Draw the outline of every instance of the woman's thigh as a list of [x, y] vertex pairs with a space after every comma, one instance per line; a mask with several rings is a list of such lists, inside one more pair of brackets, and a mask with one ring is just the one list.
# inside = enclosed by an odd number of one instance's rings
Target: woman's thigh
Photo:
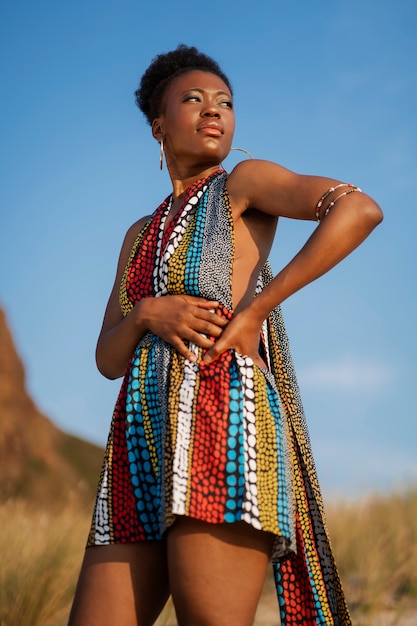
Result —
[[169, 594], [169, 590], [165, 541], [149, 541], [149, 542], [92, 547], [87, 549], [82, 566], [68, 626], [149, 626], [153, 624], [165, 604]]
[[245, 523], [227, 524], [209, 524], [183, 517], [178, 519], [168, 533], [168, 566], [170, 581], [170, 586], [179, 626], [250, 626], [253, 622], [265, 579], [273, 542], [273, 536], [254, 529]]

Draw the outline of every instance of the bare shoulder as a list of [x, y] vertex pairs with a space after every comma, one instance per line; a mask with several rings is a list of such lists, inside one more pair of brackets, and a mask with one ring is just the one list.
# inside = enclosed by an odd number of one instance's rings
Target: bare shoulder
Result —
[[266, 183], [284, 184], [290, 179], [295, 180], [299, 175], [286, 168], [279, 164], [270, 161], [257, 159], [253, 159], [239, 162], [228, 176], [228, 185], [230, 192], [239, 193], [239, 190], [250, 190]]
[[315, 220], [315, 208], [319, 199], [326, 190], [341, 182], [331, 178], [322, 176], [299, 174], [273, 162], [260, 160], [250, 160], [238, 164], [228, 177], [228, 192], [232, 200], [242, 213], [248, 209], [252, 208], [269, 215], [286, 217], [307, 220]]
[[134, 223], [130, 226], [125, 235], [121, 251], [121, 256], [127, 256], [126, 261], [135, 242], [141, 230], [148, 220], [150, 216], [145, 216]]
[[132, 224], [127, 231], [125, 237], [125, 242], [129, 241], [133, 244], [139, 233], [143, 227], [149, 219], [150, 216], [144, 216]]
[[117, 270], [116, 278], [116, 282], [120, 280], [121, 277], [128, 262], [132, 248], [141, 230], [149, 218], [149, 215], [140, 219], [131, 225], [127, 231], [124, 238], [120, 252]]
[[298, 189], [302, 176], [274, 162], [263, 160], [256, 159], [240, 162], [228, 176], [228, 193], [235, 205], [241, 207], [242, 213], [250, 207], [269, 214], [279, 215], [280, 197], [289, 193], [291, 189]]

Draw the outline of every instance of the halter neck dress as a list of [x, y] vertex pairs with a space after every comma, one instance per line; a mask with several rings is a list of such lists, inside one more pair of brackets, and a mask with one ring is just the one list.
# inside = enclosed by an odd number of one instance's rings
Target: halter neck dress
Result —
[[[304, 415], [281, 312], [278, 306], [264, 322], [260, 339], [261, 353], [269, 369], [259, 368], [250, 357], [229, 349], [211, 364], [201, 364], [202, 348], [190, 346], [198, 358], [196, 364], [185, 359], [171, 346], [150, 331], [140, 340], [129, 362], [115, 407], [96, 499], [88, 546], [162, 539], [167, 529], [179, 514], [216, 524], [242, 521], [276, 536], [271, 560], [275, 578], [282, 626], [349, 625], [350, 620], [326, 529], [321, 496]], [[216, 313], [229, 320], [233, 317], [231, 285], [234, 250], [233, 221], [226, 187], [227, 173], [221, 170], [207, 178], [197, 181], [186, 192], [182, 207], [165, 229], [170, 202], [168, 197], [148, 219], [136, 238], [125, 270], [120, 289], [120, 302], [123, 314], [127, 315], [141, 298], [178, 294], [198, 296], [220, 302]], [[260, 274], [254, 297], [273, 278], [268, 262]]]

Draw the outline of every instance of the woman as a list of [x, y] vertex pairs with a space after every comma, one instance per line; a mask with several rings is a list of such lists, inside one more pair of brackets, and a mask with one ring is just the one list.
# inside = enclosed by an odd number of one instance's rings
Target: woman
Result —
[[[252, 624], [269, 562], [273, 562], [282, 624], [351, 624], [324, 524], [321, 499], [279, 305], [283, 300], [333, 267], [359, 245], [382, 219], [381, 209], [356, 187], [328, 178], [298, 175], [276, 164], [257, 160], [243, 161], [228, 175], [220, 165], [231, 149], [235, 121], [231, 85], [216, 63], [195, 49], [180, 45], [176, 50], [156, 57], [144, 75], [135, 96], [160, 146], [160, 163], [165, 159], [174, 191], [151, 216], [141, 219], [130, 228], [123, 243], [114, 287], [111, 293], [97, 347], [97, 368], [110, 379], [125, 375], [113, 418], [88, 544], [70, 620], [71, 626], [89, 625], [147, 626], [153, 624], [171, 593], [180, 626], [244, 626]], [[273, 279], [267, 261], [279, 216], [321, 222], [309, 240], [291, 262]]]

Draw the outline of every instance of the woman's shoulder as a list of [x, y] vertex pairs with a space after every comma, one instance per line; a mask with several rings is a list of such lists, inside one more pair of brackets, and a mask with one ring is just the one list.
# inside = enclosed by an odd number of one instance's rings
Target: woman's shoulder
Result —
[[242, 207], [243, 212], [250, 207], [257, 208], [262, 211], [264, 209], [265, 199], [279, 194], [281, 190], [296, 186], [300, 176], [281, 165], [268, 160], [252, 159], [238, 163], [228, 176], [227, 187], [230, 198], [233, 199], [236, 205]]
[[297, 176], [295, 173], [282, 165], [268, 160], [256, 159], [250, 159], [238, 163], [230, 173], [228, 178], [232, 183], [245, 184], [243, 183], [249, 184], [254, 181], [259, 182], [266, 181], [272, 176], [278, 179], [281, 177], [285, 177], [289, 175]]
[[148, 220], [150, 216], [144, 216], [138, 220], [133, 223], [128, 229], [124, 237], [124, 240], [122, 246], [122, 251], [127, 250], [130, 252], [140, 232]]
[[151, 217], [148, 215], [142, 217], [133, 223], [127, 230], [125, 238], [136, 238], [140, 231], [149, 219]]
[[237, 164], [228, 176], [228, 187], [232, 190], [240, 190], [249, 189], [272, 184], [279, 185], [279, 183], [286, 184], [289, 178], [294, 180], [300, 176], [287, 168], [277, 163], [271, 161], [258, 159], [249, 159], [241, 162]]

